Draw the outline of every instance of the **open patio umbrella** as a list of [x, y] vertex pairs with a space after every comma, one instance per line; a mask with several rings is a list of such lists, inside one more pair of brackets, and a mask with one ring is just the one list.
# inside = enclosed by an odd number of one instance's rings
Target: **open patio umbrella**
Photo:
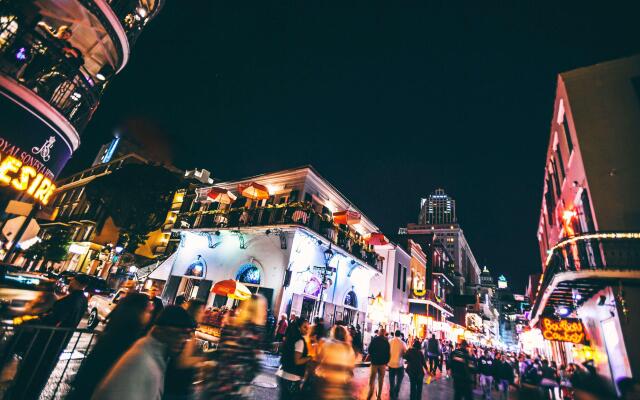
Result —
[[255, 182], [252, 182], [246, 185], [239, 185], [238, 189], [241, 194], [245, 197], [254, 200], [261, 200], [269, 198], [269, 193], [267, 188], [263, 185], [259, 184]]
[[236, 200], [237, 196], [225, 189], [217, 187], [210, 187], [207, 196], [207, 201], [218, 202], [224, 204], [230, 204]]
[[211, 292], [218, 295], [225, 296], [237, 300], [248, 300], [251, 296], [251, 292], [244, 284], [232, 279], [220, 281], [215, 283], [211, 290]]
[[376, 246], [385, 245], [389, 243], [389, 241], [383, 234], [379, 232], [374, 232], [376, 233], [371, 233], [369, 237], [364, 240], [370, 245]]
[[361, 214], [355, 211], [347, 210], [343, 211], [339, 211], [334, 213], [333, 214], [334, 223], [339, 224], [354, 225], [360, 223], [361, 219]]

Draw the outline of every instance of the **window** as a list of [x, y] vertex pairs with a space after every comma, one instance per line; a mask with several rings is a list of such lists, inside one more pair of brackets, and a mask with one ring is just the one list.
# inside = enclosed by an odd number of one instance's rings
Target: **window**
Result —
[[547, 210], [548, 224], [553, 227], [554, 223], [555, 201], [555, 197], [551, 180], [549, 176], [547, 176], [546, 183], [547, 190], [545, 194], [545, 201]]
[[568, 125], [567, 116], [565, 111], [565, 114], [562, 123], [563, 130], [567, 143], [569, 151], [570, 156], [573, 151], [573, 145]]
[[236, 276], [236, 278], [239, 282], [251, 284], [260, 285], [261, 281], [261, 277], [259, 268], [255, 264], [249, 263], [241, 266]]
[[401, 264], [399, 263], [398, 262], [397, 271], [397, 289], [401, 289], [401, 285], [402, 271], [403, 269]]
[[555, 159], [551, 157], [551, 166], [554, 184], [555, 184], [556, 192], [560, 197], [561, 192], [561, 188], [560, 179], [558, 174], [558, 170]]
[[558, 147], [556, 147], [555, 155], [561, 176], [561, 179], [564, 179], [566, 175], [563, 161], [562, 156], [559, 145]]
[[403, 269], [402, 287], [403, 292], [406, 292], [406, 283], [407, 279], [406, 278], [407, 273], [407, 269], [405, 266]]

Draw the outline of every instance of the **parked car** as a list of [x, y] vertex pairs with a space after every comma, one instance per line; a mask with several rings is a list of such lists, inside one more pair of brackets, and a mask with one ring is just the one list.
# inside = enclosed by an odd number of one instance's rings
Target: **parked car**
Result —
[[56, 293], [60, 295], [66, 295], [68, 292], [68, 288], [71, 278], [80, 275], [84, 275], [89, 279], [89, 283], [85, 291], [85, 293], [89, 299], [96, 294], [107, 295], [114, 291], [110, 288], [105, 280], [94, 276], [65, 271], [59, 275], [58, 279], [56, 282]]
[[121, 289], [116, 292], [104, 295], [95, 295], [90, 298], [88, 304], [88, 310], [89, 316], [87, 322], [87, 329], [94, 329], [100, 322], [104, 322], [108, 316], [115, 307], [120, 299], [124, 297], [129, 291], [125, 289]]
[[[0, 315], [3, 320], [7, 320], [33, 312], [36, 300], [48, 299], [51, 301], [55, 300], [54, 287], [56, 282], [41, 275], [24, 272], [12, 266], [4, 264], [0, 264]], [[29, 306], [32, 306], [30, 311]]]

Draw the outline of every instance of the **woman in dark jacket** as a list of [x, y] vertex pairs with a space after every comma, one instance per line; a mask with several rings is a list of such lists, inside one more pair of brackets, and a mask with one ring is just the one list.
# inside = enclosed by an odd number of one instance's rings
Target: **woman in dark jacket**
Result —
[[428, 368], [425, 358], [421, 350], [421, 345], [420, 341], [416, 339], [413, 343], [412, 347], [405, 353], [404, 357], [407, 363], [406, 370], [410, 380], [410, 400], [420, 400], [422, 396], [423, 379]]
[[67, 399], [74, 400], [85, 400], [91, 398], [93, 392], [105, 375], [122, 355], [127, 351], [134, 342], [142, 336], [151, 318], [152, 304], [146, 294], [136, 293], [131, 293], [122, 299], [108, 317], [108, 323], [92, 351], [83, 362], [73, 382], [71, 391]]

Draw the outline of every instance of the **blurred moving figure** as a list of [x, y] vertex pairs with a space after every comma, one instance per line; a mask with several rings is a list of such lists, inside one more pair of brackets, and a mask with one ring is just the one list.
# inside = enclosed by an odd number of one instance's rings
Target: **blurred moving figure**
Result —
[[111, 369], [94, 393], [92, 400], [135, 400], [142, 399], [159, 400], [163, 397], [165, 377], [168, 357], [177, 357], [182, 351], [186, 342], [192, 335], [197, 324], [182, 307], [168, 306], [160, 314], [148, 334], [134, 343], [132, 347], [125, 353]]
[[131, 346], [137, 340], [143, 335], [151, 319], [152, 306], [147, 295], [139, 293], [131, 293], [124, 297], [111, 313], [104, 331], [100, 336], [94, 348], [84, 361], [75, 378], [68, 399], [73, 400], [90, 399], [96, 387], [115, 363]]
[[384, 329], [380, 328], [376, 336], [371, 341], [368, 350], [371, 363], [369, 382], [369, 389], [367, 397], [367, 400], [371, 399], [375, 391], [375, 386], [376, 376], [378, 380], [377, 400], [381, 399], [385, 373], [387, 364], [390, 358], [390, 345], [386, 338], [386, 333]]
[[324, 341], [317, 357], [318, 365], [315, 371], [317, 382], [317, 387], [315, 391], [319, 399], [326, 400], [345, 400], [353, 398], [351, 384], [356, 357], [352, 347], [351, 338], [346, 328], [343, 326], [336, 325], [331, 329], [331, 338]]
[[405, 343], [401, 339], [402, 334], [400, 330], [396, 330], [393, 338], [389, 341], [390, 349], [390, 359], [388, 364], [389, 374], [390, 398], [394, 400], [398, 398], [404, 375], [403, 358], [407, 350]]
[[249, 300], [242, 301], [236, 310], [235, 314], [223, 328], [215, 357], [217, 363], [209, 377], [205, 379], [207, 387], [205, 391], [207, 399], [246, 399], [251, 398], [251, 383], [258, 374], [260, 370], [259, 354], [265, 327], [267, 314], [267, 302], [263, 296], [254, 294]]
[[308, 334], [309, 328], [309, 324], [307, 320], [303, 318], [297, 318], [290, 321], [284, 342], [281, 348], [281, 366], [275, 375], [279, 377], [280, 395], [280, 399], [285, 400], [296, 399], [301, 387], [301, 383], [306, 371], [306, 366], [311, 359], [308, 355], [308, 348], [304, 336]]
[[420, 400], [422, 396], [422, 390], [425, 373], [428, 369], [427, 363], [423, 353], [421, 350], [421, 344], [419, 340], [415, 339], [411, 348], [403, 355], [407, 363], [406, 371], [409, 377], [410, 383], [410, 400]]

